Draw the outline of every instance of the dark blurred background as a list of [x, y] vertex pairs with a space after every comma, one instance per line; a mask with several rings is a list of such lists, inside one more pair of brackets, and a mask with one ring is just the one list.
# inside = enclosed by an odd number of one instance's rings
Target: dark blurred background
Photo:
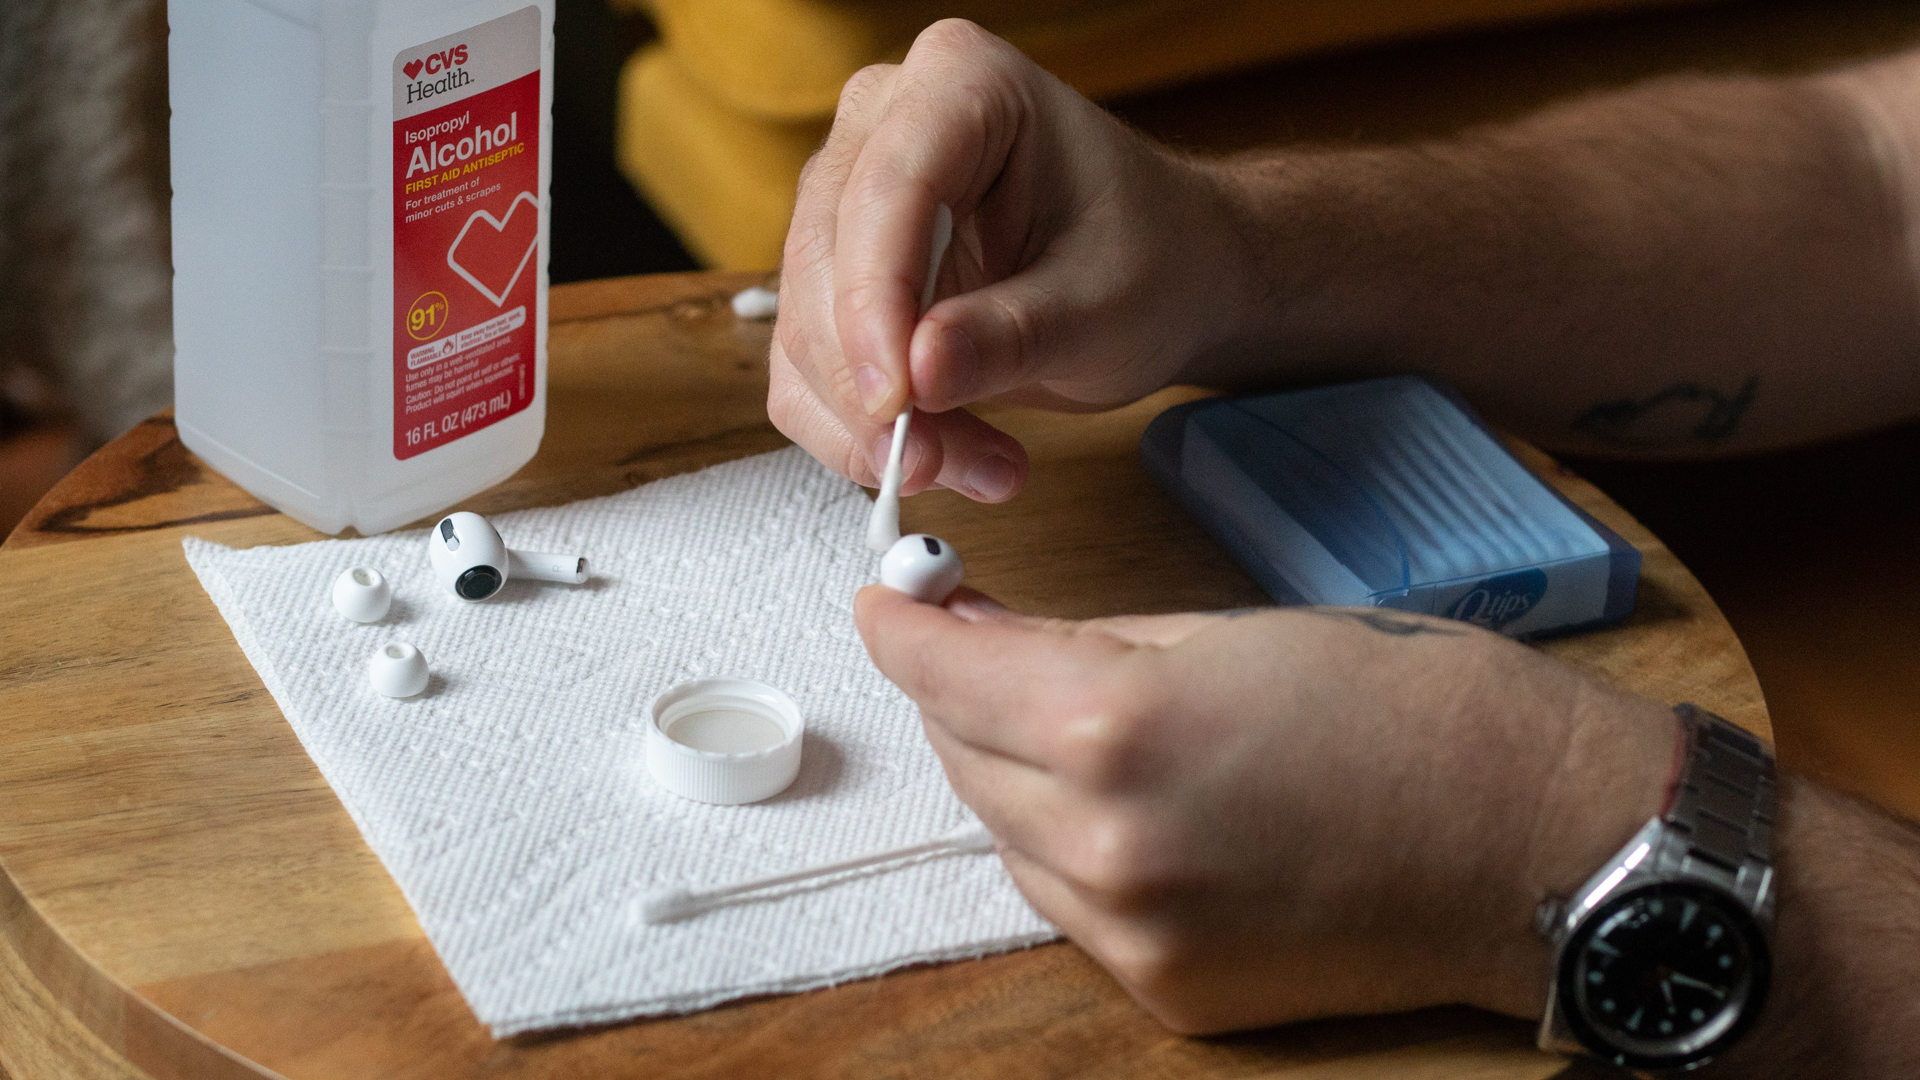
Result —
[[698, 264], [619, 170], [615, 159], [616, 93], [621, 67], [636, 49], [654, 37], [654, 27], [642, 13], [617, 10], [603, 0], [557, 0], [555, 26], [554, 144], [552, 157], [550, 278], [554, 284], [622, 275], [698, 269]]

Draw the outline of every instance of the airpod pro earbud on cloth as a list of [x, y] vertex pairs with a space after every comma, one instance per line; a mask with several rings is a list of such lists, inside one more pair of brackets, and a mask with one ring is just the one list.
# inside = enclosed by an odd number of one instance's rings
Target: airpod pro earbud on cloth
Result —
[[496, 594], [510, 577], [581, 585], [588, 579], [588, 560], [583, 556], [509, 550], [498, 532], [483, 516], [469, 512], [456, 512], [441, 519], [430, 532], [427, 544], [437, 583], [465, 601], [480, 602]]
[[964, 576], [964, 565], [958, 553], [946, 542], [927, 534], [910, 534], [897, 540], [883, 556], [880, 569], [881, 583], [925, 603], [940, 604], [953, 592]]

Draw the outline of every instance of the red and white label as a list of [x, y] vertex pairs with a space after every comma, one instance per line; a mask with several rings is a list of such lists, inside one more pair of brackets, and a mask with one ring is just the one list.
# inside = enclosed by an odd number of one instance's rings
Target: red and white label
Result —
[[538, 9], [531, 7], [402, 52], [394, 60], [393, 188], [394, 378], [393, 455], [404, 460], [477, 431], [526, 408], [533, 398], [539, 249], [540, 26]]

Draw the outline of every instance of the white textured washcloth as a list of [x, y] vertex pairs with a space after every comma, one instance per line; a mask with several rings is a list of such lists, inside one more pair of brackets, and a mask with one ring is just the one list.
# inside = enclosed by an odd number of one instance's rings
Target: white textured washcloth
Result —
[[[433, 585], [422, 532], [239, 550], [188, 538], [185, 555], [298, 736], [400, 888], [473, 1011], [496, 1035], [697, 1009], [736, 997], [813, 988], [917, 962], [972, 956], [1048, 940], [1057, 932], [1027, 905], [994, 855], [945, 854], [804, 885], [665, 925], [645, 924], [639, 905], [656, 888], [719, 885], [931, 839], [972, 819], [947, 784], [910, 701], [874, 669], [850, 620], [853, 591], [874, 579], [875, 558], [860, 546], [869, 503], [855, 487], [793, 448], [650, 484], [617, 496], [494, 517], [510, 547], [588, 555], [593, 577], [585, 587], [511, 581], [492, 601], [469, 605]], [[807, 716], [801, 773], [788, 791], [760, 805], [714, 806], [686, 801], [655, 785], [645, 768], [643, 711], [654, 694], [685, 679], [715, 675], [752, 676], [787, 690]], [[369, 688], [366, 663], [379, 646], [404, 639], [422, 649], [434, 671], [426, 693], [391, 701]], [[363, 626], [338, 615], [328, 599], [335, 576], [351, 565], [373, 566], [391, 579], [395, 602], [386, 620]]]

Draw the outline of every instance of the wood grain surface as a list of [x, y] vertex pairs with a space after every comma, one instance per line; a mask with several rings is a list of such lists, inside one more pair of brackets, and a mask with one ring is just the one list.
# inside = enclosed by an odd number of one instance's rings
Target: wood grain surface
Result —
[[[0, 1066], [20, 1080], [41, 1077], [817, 1077], [1459, 1077], [1540, 1080], [1566, 1064], [1532, 1049], [1528, 1025], [1463, 1008], [1307, 1024], [1223, 1038], [1174, 1037], [1148, 1018], [1072, 944], [900, 972], [823, 991], [748, 1001], [685, 1017], [494, 1041], [471, 1016], [390, 880], [300, 746], [181, 556], [189, 534], [236, 546], [301, 542], [318, 534], [261, 504], [188, 454], [163, 414], [83, 462], [0, 547], [0, 1014]], [[736, 321], [725, 300], [758, 275], [679, 275], [588, 283], [553, 289], [549, 421], [541, 453], [513, 478], [463, 505], [482, 512], [570, 501], [786, 445], [764, 414], [768, 324]], [[943, 492], [908, 499], [903, 523], [947, 537], [968, 555], [969, 581], [1026, 611], [1067, 616], [1227, 607], [1264, 601], [1250, 579], [1151, 482], [1135, 458], [1136, 437], [1157, 411], [1202, 392], [1179, 388], [1110, 414], [1063, 417], [1005, 408], [991, 414], [1033, 452], [1030, 490], [1005, 506], [979, 507]], [[1596, 490], [1526, 446], [1515, 446], [1526, 463], [1641, 548], [1646, 558], [1636, 615], [1622, 627], [1541, 646], [1575, 667], [1664, 701], [1694, 700], [1765, 734], [1768, 714], [1740, 645], [1710, 599], [1667, 549]]]

